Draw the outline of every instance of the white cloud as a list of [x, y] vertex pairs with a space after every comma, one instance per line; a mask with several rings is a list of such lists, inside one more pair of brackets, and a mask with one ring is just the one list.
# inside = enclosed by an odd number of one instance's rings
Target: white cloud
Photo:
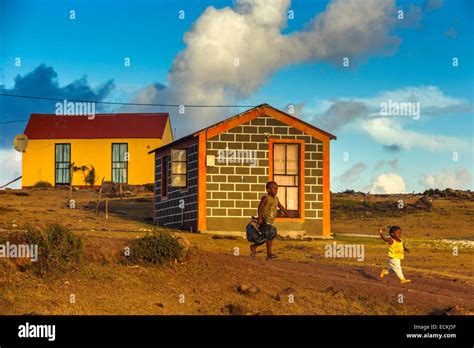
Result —
[[[0, 169], [1, 167], [0, 176], [0, 186], [2, 186], [8, 182], [20, 176], [22, 171], [21, 164], [21, 154], [13, 149], [4, 148], [0, 148]], [[8, 186], [10, 188], [21, 188], [21, 179], [13, 184]]]
[[[282, 67], [312, 60], [324, 60], [341, 64], [343, 57], [350, 57], [352, 62], [374, 53], [384, 54], [397, 48], [399, 40], [389, 35], [394, 23], [394, 0], [364, 0], [333, 0], [324, 11], [316, 15], [306, 29], [283, 35], [282, 31], [287, 25], [290, 0], [237, 0], [235, 6], [218, 9], [211, 6], [206, 9], [184, 36], [186, 48], [175, 57], [168, 78], [168, 87], [162, 91], [151, 92], [148, 87], [137, 99], [143, 102], [177, 104], [228, 104], [251, 95], [276, 71]], [[186, 110], [186, 117], [180, 117], [174, 121], [178, 128], [195, 129], [229, 116], [235, 110], [209, 109]]]
[[422, 185], [426, 188], [433, 188], [444, 189], [448, 188], [455, 189], [469, 189], [472, 181], [472, 177], [470, 172], [464, 167], [460, 166], [453, 170], [449, 169], [444, 169], [440, 172], [436, 174], [428, 174], [418, 181]]
[[395, 173], [385, 173], [387, 174], [382, 174], [373, 179], [372, 183], [367, 190], [372, 194], [390, 194], [403, 193], [406, 191], [406, 187], [404, 179], [399, 175]]
[[[337, 99], [331, 99], [317, 100], [313, 103], [304, 103], [299, 116], [311, 123], [313, 123], [326, 130], [331, 131], [335, 131], [359, 120], [372, 120], [374, 116], [380, 116], [382, 103], [387, 103], [390, 101], [394, 103], [420, 103], [420, 115], [414, 115], [407, 118], [416, 119], [425, 115], [434, 115], [451, 113], [474, 112], [474, 106], [466, 99], [446, 95], [438, 86], [407, 86], [391, 90], [385, 90], [372, 97], [363, 98], [345, 97], [341, 97]], [[384, 122], [394, 124], [400, 121]]]
[[395, 121], [393, 118], [375, 118], [367, 120], [362, 123], [362, 128], [368, 133], [377, 141], [382, 144], [387, 146], [394, 145], [398, 145], [405, 149], [420, 148], [435, 152], [447, 151], [451, 152], [456, 151], [472, 151], [469, 142], [454, 137], [439, 135], [425, 134], [410, 130], [404, 129], [400, 123]]
[[372, 110], [376, 111], [376, 115], [380, 112], [381, 104], [386, 103], [390, 100], [401, 103], [420, 103], [421, 113], [424, 114], [436, 114], [450, 112], [474, 111], [473, 107], [469, 101], [465, 99], [448, 96], [437, 86], [427, 85], [429, 86], [408, 86], [392, 90], [383, 91], [373, 98], [359, 99], [359, 101], [366, 103]]
[[[209, 6], [185, 35], [184, 40], [187, 46], [174, 60], [169, 78], [171, 87], [176, 86], [186, 88], [184, 97], [218, 101], [224, 100], [225, 93], [233, 93], [237, 96], [247, 96], [260, 87], [267, 77], [282, 66], [316, 59], [339, 60], [346, 56], [359, 56], [367, 54], [389, 43], [387, 33], [390, 28], [393, 1], [370, 0], [361, 2], [356, 0], [334, 1], [327, 7], [326, 11], [317, 15], [308, 30], [283, 35], [281, 31], [287, 24], [287, 12], [290, 5], [290, 0], [271, 1], [253, 0], [237, 0], [235, 8], [226, 8], [219, 10]], [[237, 57], [239, 61], [239, 67], [233, 64]]]

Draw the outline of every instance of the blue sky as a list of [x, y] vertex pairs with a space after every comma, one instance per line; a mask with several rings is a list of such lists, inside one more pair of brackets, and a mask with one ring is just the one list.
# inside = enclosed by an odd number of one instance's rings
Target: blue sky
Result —
[[[473, 5], [471, 1], [453, 0], [393, 1], [361, 1], [353, 5], [346, 1], [273, 1], [257, 7], [250, 1], [94, 1], [18, 1], [0, 0], [0, 67], [3, 73], [0, 88], [4, 92], [66, 98], [85, 97], [127, 102], [136, 100], [152, 102], [257, 104], [266, 103], [285, 110], [288, 104], [296, 105], [296, 116], [334, 133], [339, 138], [332, 143], [331, 156], [332, 190], [351, 189], [383, 193], [421, 191], [429, 187], [472, 189], [473, 155]], [[221, 109], [215, 114], [203, 114], [190, 110], [181, 119], [173, 109], [150, 109], [136, 108], [131, 111], [169, 111], [172, 115], [177, 135], [182, 136], [213, 121], [231, 116], [239, 109]], [[25, 123], [0, 124], [0, 159], [2, 184], [20, 170], [10, 144], [14, 135], [23, 131]], [[49, 102], [14, 101], [0, 96], [0, 122], [27, 118], [31, 112], [54, 112], [53, 104]], [[389, 100], [397, 102], [420, 102], [420, 118], [395, 116], [379, 117], [380, 104]], [[227, 54], [238, 56], [242, 60], [238, 69], [230, 70], [219, 59]], [[350, 59], [349, 67], [341, 66], [345, 52]], [[155, 83], [165, 85], [162, 92], [154, 90]], [[131, 59], [130, 67], [123, 66], [125, 56]], [[459, 65], [453, 68], [452, 57], [458, 57]], [[288, 10], [294, 11], [294, 19], [287, 19]], [[404, 19], [397, 19], [398, 10], [403, 10]], [[353, 28], [343, 29], [349, 18]], [[311, 25], [316, 17], [324, 24]], [[15, 58], [21, 58], [21, 66], [15, 66]], [[179, 11], [184, 11], [185, 19], [178, 18]], [[70, 10], [75, 11], [75, 19], [70, 19]], [[453, 160], [453, 152], [458, 153], [458, 160]], [[86, 74], [87, 80], [76, 82]], [[19, 74], [23, 79], [14, 83]], [[109, 108], [105, 111], [122, 111]]]

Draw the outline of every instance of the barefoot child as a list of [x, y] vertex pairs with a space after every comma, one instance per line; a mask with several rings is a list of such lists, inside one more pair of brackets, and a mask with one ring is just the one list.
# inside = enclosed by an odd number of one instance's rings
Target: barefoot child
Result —
[[388, 238], [384, 236], [384, 230], [379, 228], [379, 234], [383, 240], [390, 244], [388, 256], [389, 258], [389, 269], [383, 269], [380, 275], [380, 279], [387, 275], [391, 272], [395, 272], [399, 279], [402, 284], [411, 282], [411, 280], [405, 278], [402, 271], [401, 266], [401, 262], [404, 258], [404, 251], [409, 252], [409, 251], [403, 244], [401, 237], [402, 232], [400, 227], [396, 226], [392, 226], [389, 230], [390, 237]]
[[278, 207], [286, 216], [290, 216], [288, 212], [280, 203], [277, 196], [278, 188], [277, 182], [269, 181], [266, 185], [267, 194], [262, 197], [258, 209], [258, 217], [257, 222], [264, 237], [264, 240], [250, 246], [251, 256], [255, 257], [257, 247], [265, 243], [267, 248], [267, 255], [266, 259], [270, 260], [278, 257], [272, 253], [272, 242], [276, 235], [276, 228], [272, 225], [276, 216]]

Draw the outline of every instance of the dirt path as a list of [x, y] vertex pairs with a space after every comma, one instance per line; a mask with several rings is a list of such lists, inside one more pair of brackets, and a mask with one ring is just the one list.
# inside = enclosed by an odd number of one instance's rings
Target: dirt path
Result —
[[[69, 191], [59, 190], [27, 190], [27, 196], [8, 191], [0, 195], [0, 233], [22, 228], [29, 222], [39, 226], [49, 223], [60, 222], [82, 236], [85, 246], [86, 259], [82, 268], [76, 272], [65, 274], [58, 279], [41, 278], [0, 265], [0, 314], [22, 314], [31, 312], [47, 314], [246, 314], [266, 313], [299, 315], [304, 314], [427, 314], [437, 312], [443, 313], [457, 305], [455, 313], [474, 312], [474, 293], [473, 252], [471, 247], [459, 245], [459, 256], [453, 256], [453, 245], [439, 242], [439, 238], [454, 238], [472, 236], [472, 202], [436, 201], [434, 211], [391, 217], [375, 218], [365, 214], [337, 218], [333, 223], [337, 243], [357, 243], [365, 246], [366, 258], [362, 263], [324, 257], [324, 241], [303, 242], [284, 240], [275, 241], [274, 249], [282, 258], [266, 262], [262, 253], [253, 261], [248, 255], [248, 243], [242, 239], [213, 239], [210, 235], [182, 234], [197, 248], [188, 261], [175, 267], [131, 267], [120, 264], [116, 258], [130, 239], [143, 236], [145, 231], [154, 227], [147, 223], [153, 208], [149, 202], [132, 201], [113, 203], [109, 219], [86, 207], [95, 202], [96, 194], [83, 189], [74, 193], [78, 209], [72, 210], [65, 207]], [[378, 277], [381, 267], [386, 263], [386, 246], [375, 239], [350, 236], [339, 236], [339, 232], [377, 231], [377, 226], [386, 226], [393, 223], [401, 224], [407, 228], [407, 239], [412, 251], [404, 268], [405, 275], [412, 280], [411, 284], [401, 285], [393, 274], [382, 281]], [[343, 206], [361, 201], [359, 197], [339, 197]], [[76, 295], [77, 303], [72, 306], [69, 302], [70, 293]], [[233, 256], [232, 250], [236, 247], [243, 251], [241, 256]], [[377, 202], [396, 198], [371, 197]], [[236, 289], [243, 285], [251, 290], [241, 292]], [[187, 297], [184, 303], [177, 302], [183, 293]], [[442, 209], [446, 213], [441, 214], [435, 209]], [[137, 232], [116, 232], [125, 230]]]
[[457, 282], [447, 278], [435, 278], [428, 276], [417, 274], [412, 275], [412, 283], [405, 285], [400, 284], [395, 276], [387, 277], [388, 279], [381, 280], [377, 277], [381, 269], [375, 269], [372, 267], [359, 267], [321, 264], [306, 264], [283, 261], [277, 261], [266, 267], [270, 270], [276, 271], [280, 268], [286, 274], [290, 273], [297, 277], [304, 277], [307, 283], [313, 284], [318, 287], [324, 286], [330, 283], [332, 287], [336, 288], [343, 289], [346, 294], [357, 294], [363, 292], [369, 293], [373, 296], [379, 296], [383, 298], [389, 294], [404, 294], [410, 302], [431, 308], [437, 304], [442, 305], [448, 303], [455, 305], [474, 307], [474, 288], [471, 284]]
[[[414, 271], [408, 272], [414, 283], [401, 285], [394, 275], [383, 280], [378, 279], [379, 269], [369, 266], [358, 266], [315, 261], [299, 261], [284, 259], [265, 261], [261, 252], [255, 260], [246, 255], [236, 256], [229, 252], [194, 249], [188, 260], [174, 267], [160, 267], [146, 266], [132, 267], [118, 264], [116, 256], [126, 243], [126, 238], [88, 237], [86, 248], [88, 253], [85, 265], [77, 272], [67, 274], [54, 280], [39, 278], [24, 272], [4, 274], [10, 281], [4, 284], [5, 300], [0, 301], [0, 314], [21, 314], [33, 312], [40, 314], [151, 314], [156, 315], [185, 314], [245, 314], [308, 315], [393, 314], [397, 315], [441, 313], [456, 306], [466, 312], [474, 309], [474, 286], [464, 279], [428, 276]], [[71, 293], [75, 294], [78, 303], [71, 305], [68, 301]], [[181, 296], [186, 299], [182, 304], [179, 300]], [[248, 290], [239, 292], [240, 287]]]
[[[235, 257], [232, 252], [209, 250], [216, 247], [216, 243], [230, 247], [235, 241], [213, 240], [209, 244], [201, 237], [196, 237], [196, 243], [200, 246], [193, 251], [188, 261], [178, 267], [175, 272], [163, 271], [150, 266], [134, 281], [147, 283], [150, 293], [170, 298], [182, 293], [191, 294], [193, 301], [200, 305], [190, 307], [177, 305], [171, 301], [162, 312], [166, 314], [195, 314], [199, 308], [199, 313], [212, 314], [227, 314], [226, 306], [231, 304], [240, 307], [242, 312], [255, 313], [270, 311], [275, 314], [423, 314], [442, 312], [456, 306], [472, 311], [474, 307], [474, 286], [468, 280], [422, 273], [411, 269], [405, 272], [412, 279], [412, 283], [401, 285], [395, 275], [391, 275], [382, 280], [378, 278], [381, 268], [368, 265], [363, 266], [342, 264], [337, 261], [299, 261], [283, 258], [270, 261], [265, 261], [263, 252], [259, 252], [255, 260], [244, 254]], [[93, 243], [88, 250], [103, 250], [99, 254], [105, 253], [113, 255], [125, 246], [127, 239], [89, 236], [85, 239]], [[256, 288], [258, 292], [244, 295], [236, 289], [242, 285]], [[294, 302], [288, 301], [291, 294]]]
[[[231, 272], [241, 281], [246, 281], [257, 286], [272, 288], [272, 286], [281, 284], [288, 285], [292, 288], [309, 302], [320, 302], [312, 301], [311, 297], [320, 293], [328, 294], [334, 297], [339, 294], [346, 300], [367, 302], [368, 307], [375, 305], [381, 308], [385, 308], [384, 301], [386, 305], [405, 306], [418, 312], [425, 313], [449, 307], [460, 306], [464, 308], [474, 308], [474, 286], [466, 282], [447, 278], [436, 278], [412, 272], [412, 284], [401, 285], [394, 275], [380, 281], [378, 277], [380, 270], [372, 267], [359, 267], [340, 265], [323, 264], [315, 262], [308, 263], [285, 260], [274, 260], [270, 261], [256, 260], [243, 256], [237, 258], [232, 256], [213, 253], [206, 253], [206, 259], [219, 267], [219, 274]], [[398, 302], [400, 293], [404, 297], [403, 304]], [[250, 275], [245, 273], [250, 270]]]

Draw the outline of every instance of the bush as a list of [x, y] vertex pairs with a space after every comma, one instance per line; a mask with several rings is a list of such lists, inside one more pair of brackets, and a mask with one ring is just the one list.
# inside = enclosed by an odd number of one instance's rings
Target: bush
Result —
[[0, 233], [0, 244], [4, 244], [8, 241], [9, 237], [8, 239], [8, 234], [6, 233]]
[[94, 185], [97, 179], [96, 176], [95, 168], [92, 164], [91, 167], [89, 171], [85, 177], [85, 183], [88, 184], [93, 188]]
[[70, 230], [63, 226], [58, 224], [51, 224], [42, 229], [32, 226], [28, 226], [25, 232], [16, 234], [10, 238], [10, 242], [14, 242], [20, 244], [25, 243], [38, 246], [38, 260], [34, 262], [29, 263], [27, 267], [31, 269], [35, 274], [42, 275], [54, 271], [58, 271], [63, 272], [79, 264], [81, 260], [83, 252], [83, 247], [82, 240], [73, 234]]
[[52, 186], [52, 184], [46, 181], [40, 181], [36, 182], [33, 186], [33, 187], [38, 188], [51, 188]]
[[150, 192], [154, 192], [155, 190], [155, 184], [153, 183], [148, 183], [144, 185], [145, 190], [149, 191]]
[[129, 247], [129, 256], [125, 255], [125, 263], [137, 263], [141, 262], [154, 264], [157, 265], [161, 265], [169, 261], [176, 260], [174, 259], [181, 260], [184, 256], [185, 250], [179, 239], [175, 237], [168, 232], [160, 231], [155, 231], [144, 236], [144, 237], [133, 240]]

